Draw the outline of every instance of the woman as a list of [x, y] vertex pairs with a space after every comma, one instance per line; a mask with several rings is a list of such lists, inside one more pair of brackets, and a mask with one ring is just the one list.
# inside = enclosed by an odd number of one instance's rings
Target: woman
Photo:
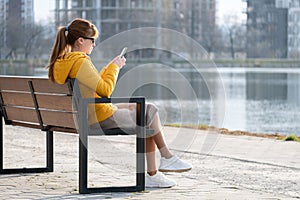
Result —
[[[105, 67], [99, 73], [93, 65], [89, 56], [95, 46], [95, 41], [98, 36], [98, 31], [94, 24], [84, 19], [76, 19], [67, 26], [58, 28], [57, 36], [51, 54], [48, 67], [49, 71], [48, 75], [50, 80], [60, 84], [64, 84], [68, 78], [76, 78], [80, 83], [93, 90], [97, 98], [110, 96], [114, 90], [120, 69], [125, 65], [126, 59], [123, 57], [117, 56]], [[167, 172], [181, 172], [190, 170], [192, 166], [184, 162], [170, 152], [164, 140], [157, 108], [151, 104], [146, 104], [146, 125], [155, 131], [155, 134], [146, 138], [146, 152], [147, 164], [146, 187], [171, 187], [176, 185], [176, 182], [168, 178], [160, 171]], [[94, 104], [89, 111], [89, 123], [92, 125], [99, 125], [103, 128], [115, 128], [136, 127], [135, 118], [136, 109], [134, 105], [128, 104]], [[155, 155], [156, 147], [158, 147], [161, 157], [160, 166], [158, 171], [156, 166]], [[83, 96], [87, 96], [91, 97], [87, 91], [83, 90]]]

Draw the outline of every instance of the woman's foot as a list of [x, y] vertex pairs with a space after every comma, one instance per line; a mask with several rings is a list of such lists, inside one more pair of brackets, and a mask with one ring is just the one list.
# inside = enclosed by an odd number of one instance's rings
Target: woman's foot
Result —
[[189, 164], [183, 161], [176, 156], [172, 156], [171, 158], [167, 159], [163, 157], [161, 158], [160, 162], [159, 171], [164, 172], [183, 172], [188, 171], [192, 169], [192, 165]]
[[169, 188], [177, 185], [177, 183], [175, 181], [168, 178], [162, 173], [158, 171], [157, 170], [156, 174], [151, 176], [147, 173], [145, 179], [145, 186], [149, 188]]

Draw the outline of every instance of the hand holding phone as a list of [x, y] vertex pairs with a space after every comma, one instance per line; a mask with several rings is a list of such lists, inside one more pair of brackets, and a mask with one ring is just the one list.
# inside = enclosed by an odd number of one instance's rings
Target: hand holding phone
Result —
[[128, 48], [126, 47], [125, 46], [122, 50], [122, 51], [119, 56], [122, 58], [126, 53]]

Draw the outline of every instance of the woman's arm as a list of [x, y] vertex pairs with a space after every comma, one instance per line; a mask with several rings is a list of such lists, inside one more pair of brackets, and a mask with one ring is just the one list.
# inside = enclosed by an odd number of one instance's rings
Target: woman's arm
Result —
[[84, 59], [78, 70], [76, 77], [81, 83], [85, 85], [89, 88], [96, 92], [99, 96], [104, 97], [109, 97], [112, 93], [115, 87], [120, 68], [117, 64], [113, 63], [108, 64], [105, 68], [101, 70], [100, 75], [99, 74], [97, 70], [92, 63], [90, 59]]

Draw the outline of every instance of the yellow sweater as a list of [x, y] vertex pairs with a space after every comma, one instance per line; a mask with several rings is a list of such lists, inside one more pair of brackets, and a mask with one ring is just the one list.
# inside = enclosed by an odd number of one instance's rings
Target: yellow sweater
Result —
[[[87, 98], [95, 97], [99, 98], [104, 97], [110, 97], [115, 87], [117, 79], [119, 72], [119, 67], [115, 64], [110, 63], [105, 67], [99, 73], [92, 63], [90, 57], [85, 54], [81, 52], [70, 52], [65, 55], [63, 59], [57, 59], [54, 65], [54, 71], [53, 71], [55, 82], [60, 84], [64, 84], [68, 78], [75, 78], [81, 83], [80, 89], [83, 97], [89, 97]], [[110, 117], [115, 112], [117, 108], [111, 104], [95, 104], [93, 105], [89, 105], [89, 123], [92, 124], [100, 122]]]

